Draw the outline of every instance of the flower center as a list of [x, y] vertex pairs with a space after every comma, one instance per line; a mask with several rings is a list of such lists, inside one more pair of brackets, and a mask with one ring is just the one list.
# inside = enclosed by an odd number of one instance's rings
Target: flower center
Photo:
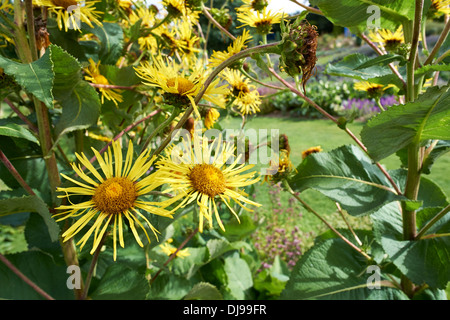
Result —
[[62, 7], [67, 10], [68, 7], [72, 6], [76, 6], [78, 4], [76, 0], [52, 0], [52, 3], [56, 6]]
[[224, 176], [221, 170], [212, 165], [208, 164], [200, 164], [195, 166], [194, 166], [189, 174], [189, 178], [191, 182], [192, 187], [197, 191], [203, 194], [207, 194], [208, 196], [213, 197], [224, 192], [226, 187], [225, 186], [225, 181]]
[[95, 192], [92, 200], [93, 200], [97, 209], [104, 213], [112, 214], [121, 213], [129, 209], [133, 206], [137, 196], [136, 190], [133, 182], [125, 178], [119, 177], [114, 177], [108, 179], [98, 186]]
[[175, 87], [176, 82], [178, 82], [177, 88], [178, 94], [183, 95], [191, 90], [195, 86], [194, 83], [189, 80], [182, 77], [179, 77], [175, 78], [171, 78], [167, 80], [167, 86], [170, 87]]

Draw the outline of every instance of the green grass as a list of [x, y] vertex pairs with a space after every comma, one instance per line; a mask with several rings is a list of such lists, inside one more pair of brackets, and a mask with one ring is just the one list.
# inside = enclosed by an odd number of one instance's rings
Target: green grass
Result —
[[[288, 136], [291, 149], [291, 160], [296, 168], [302, 159], [301, 155], [302, 151], [310, 147], [320, 145], [325, 152], [346, 144], [355, 144], [353, 140], [343, 131], [338, 128], [331, 120], [303, 120], [294, 118], [267, 116], [258, 116], [246, 122], [245, 129], [278, 129], [280, 134], [284, 134]], [[335, 203], [313, 190], [307, 190], [301, 194], [302, 199], [306, 201], [309, 205], [321, 214], [336, 227], [345, 227], [345, 223], [337, 212]], [[437, 183], [448, 196], [450, 193], [450, 178], [448, 174], [448, 168], [450, 168], [450, 154], [448, 153], [438, 159], [432, 169], [432, 173], [426, 176]], [[305, 235], [311, 234], [316, 235], [327, 230], [326, 226], [317, 218], [302, 208], [302, 218], [297, 218], [295, 223]], [[277, 206], [269, 195], [270, 185], [262, 184], [256, 187], [255, 199], [264, 206], [257, 210], [259, 214], [269, 220], [273, 211]], [[238, 129], [241, 125], [241, 118], [226, 117], [219, 123], [223, 129]], [[400, 161], [397, 156], [393, 155], [380, 161], [388, 170], [400, 168]], [[366, 228], [370, 223], [368, 217], [360, 218], [347, 217], [354, 228]], [[363, 123], [356, 122], [348, 125], [349, 129], [358, 137], [360, 132], [363, 127]], [[285, 207], [291, 197], [284, 192], [281, 196], [281, 202]], [[303, 239], [303, 246], [306, 250], [314, 239], [310, 235], [307, 239]], [[279, 220], [281, 224], [284, 220]]]

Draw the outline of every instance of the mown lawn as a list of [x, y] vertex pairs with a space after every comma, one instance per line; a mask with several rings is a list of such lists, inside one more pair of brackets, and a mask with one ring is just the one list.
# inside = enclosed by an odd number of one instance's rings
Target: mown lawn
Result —
[[[297, 118], [266, 116], [258, 116], [248, 121], [244, 127], [248, 129], [278, 129], [280, 134], [284, 134], [288, 136], [291, 149], [291, 159], [295, 167], [302, 161], [301, 155], [302, 151], [310, 147], [320, 145], [325, 152], [346, 144], [354, 144], [353, 140], [343, 131], [336, 127], [334, 123], [328, 120], [302, 120]], [[313, 190], [308, 190], [300, 194], [302, 198], [336, 227], [345, 227], [345, 223], [337, 212], [335, 203]], [[296, 219], [295, 224], [306, 237], [302, 241], [302, 246], [305, 251], [312, 244], [313, 236], [327, 230], [326, 226], [317, 218], [302, 208], [302, 216]], [[265, 218], [266, 223], [271, 221], [273, 215], [273, 209], [280, 209], [279, 204], [274, 202], [274, 197], [269, 195], [269, 191], [274, 191], [266, 182], [256, 187], [255, 200], [264, 205], [257, 211], [258, 215]], [[450, 193], [450, 176], [448, 172], [450, 165], [450, 153], [447, 153], [436, 161], [431, 174], [426, 176], [437, 183], [448, 196]], [[235, 117], [226, 117], [221, 120], [220, 124], [223, 129], [238, 129], [241, 125], [241, 118]], [[347, 217], [354, 228], [367, 228], [370, 224], [369, 217], [359, 218]], [[400, 161], [397, 156], [393, 155], [380, 161], [388, 169], [397, 169], [400, 165]], [[354, 122], [348, 126], [358, 138], [364, 123]], [[289, 194], [281, 193], [281, 203], [285, 208], [289, 206]], [[277, 217], [278, 223], [292, 223], [292, 219], [288, 217]]]

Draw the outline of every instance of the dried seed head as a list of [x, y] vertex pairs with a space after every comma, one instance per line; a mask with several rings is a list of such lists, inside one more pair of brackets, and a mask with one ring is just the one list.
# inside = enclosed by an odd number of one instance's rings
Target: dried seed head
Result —
[[317, 59], [316, 55], [318, 34], [316, 26], [311, 25], [306, 21], [296, 20], [292, 25], [283, 26], [282, 40], [280, 46], [281, 55], [280, 56], [280, 67], [287, 73], [292, 76], [294, 76], [302, 74], [302, 84], [305, 91], [305, 84], [311, 76], [316, 64]]

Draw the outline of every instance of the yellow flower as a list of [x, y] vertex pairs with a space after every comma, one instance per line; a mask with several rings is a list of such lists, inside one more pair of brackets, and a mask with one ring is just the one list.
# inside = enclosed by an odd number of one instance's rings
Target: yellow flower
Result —
[[273, 12], [265, 8], [261, 11], [255, 11], [255, 10], [243, 8], [237, 12], [237, 20], [244, 24], [239, 27], [244, 27], [246, 24], [250, 27], [254, 27], [259, 34], [266, 34], [270, 33], [273, 24], [280, 23], [283, 16], [283, 12]]
[[303, 151], [302, 154], [302, 159], [304, 159], [311, 154], [316, 153], [323, 151], [324, 150], [320, 147], [322, 146], [316, 146], [314, 147], [308, 148], [308, 149]]
[[64, 30], [67, 32], [69, 28], [76, 30], [80, 30], [81, 22], [83, 22], [93, 28], [93, 23], [99, 26], [103, 24], [97, 19], [100, 17], [101, 12], [95, 10], [95, 5], [98, 1], [69, 0], [33, 0], [34, 5], [47, 7], [49, 12], [56, 14], [56, 19], [59, 30], [62, 30], [64, 23]]
[[98, 151], [92, 148], [102, 171], [103, 175], [93, 166], [84, 154], [75, 154], [81, 165], [86, 167], [92, 175], [83, 172], [80, 165], [71, 164], [73, 169], [84, 182], [79, 181], [62, 174], [65, 179], [77, 185], [73, 187], [61, 187], [56, 190], [63, 193], [59, 198], [70, 198], [70, 196], [80, 196], [89, 197], [89, 200], [78, 203], [72, 203], [69, 199], [70, 205], [62, 205], [55, 209], [63, 211], [53, 216], [63, 216], [56, 221], [75, 217], [79, 219], [62, 234], [65, 242], [79, 233], [93, 220], [95, 221], [77, 244], [81, 250], [94, 232], [93, 246], [90, 254], [95, 252], [105, 234], [108, 226], [113, 225], [113, 240], [114, 260], [116, 260], [116, 252], [117, 232], [120, 246], [124, 247], [124, 228], [130, 228], [138, 244], [143, 248], [143, 244], [137, 231], [136, 224], [143, 230], [150, 243], [150, 239], [144, 226], [138, 218], [143, 219], [153, 232], [156, 238], [158, 232], [140, 210], [165, 217], [172, 218], [171, 213], [155, 203], [146, 201], [139, 198], [155, 189], [158, 185], [153, 174], [148, 175], [141, 179], [153, 164], [153, 160], [148, 160], [150, 150], [144, 151], [133, 164], [133, 143], [129, 141], [128, 150], [124, 162], [120, 145], [118, 141], [114, 141], [103, 157]]
[[245, 29], [242, 35], [237, 37], [229, 47], [228, 47], [226, 52], [220, 51], [213, 51], [213, 53], [209, 60], [209, 66], [216, 67], [229, 58], [246, 48], [246, 44], [252, 37], [247, 29]]
[[268, 174], [264, 178], [264, 182], [272, 182], [276, 183], [285, 178], [294, 170], [295, 170], [289, 156], [289, 151], [285, 149], [281, 149], [278, 157], [277, 155], [276, 161], [270, 161], [270, 167], [268, 170]]
[[214, 108], [209, 108], [206, 113], [204, 121], [206, 129], [209, 129], [214, 126], [214, 125], [220, 116], [220, 113]]
[[11, 13], [13, 9], [13, 5], [8, 1], [10, 0], [2, 0], [0, 3], [0, 10], [5, 12], [7, 13]]
[[189, 249], [187, 248], [180, 250], [177, 253], [177, 248], [171, 245], [170, 244], [171, 240], [167, 242], [160, 245], [160, 249], [167, 255], [170, 256], [176, 252], [176, 257], [184, 258], [188, 256], [190, 256]]
[[[251, 211], [244, 204], [259, 206], [261, 205], [248, 199], [246, 193], [241, 188], [256, 183], [260, 177], [254, 178], [255, 172], [242, 173], [251, 169], [254, 165], [239, 164], [242, 154], [232, 161], [234, 148], [229, 144], [224, 143], [220, 134], [215, 142], [208, 145], [208, 139], [203, 139], [196, 133], [192, 142], [189, 135], [182, 140], [183, 147], [173, 148], [171, 153], [156, 163], [158, 176], [162, 183], [166, 183], [170, 186], [163, 192], [173, 192], [177, 195], [167, 201], [169, 205], [179, 200], [182, 200], [173, 210], [183, 207], [193, 202], [197, 203], [199, 211], [199, 231], [203, 233], [203, 226], [204, 220], [209, 223], [209, 227], [213, 228], [213, 215], [221, 229], [226, 231], [220, 217], [216, 201], [220, 201], [225, 204], [239, 222], [239, 216], [231, 206], [231, 199], [244, 209]], [[185, 153], [180, 156], [180, 148]], [[211, 155], [214, 149], [215, 154]]]
[[244, 76], [237, 70], [226, 69], [221, 73], [221, 77], [229, 83], [231, 87], [229, 91], [230, 99], [234, 99], [233, 105], [237, 106], [240, 112], [245, 115], [255, 113], [260, 111], [259, 106], [261, 102], [259, 93], [254, 86], [249, 83], [249, 79]]
[[236, 10], [243, 11], [250, 10], [252, 9], [256, 11], [261, 11], [268, 6], [269, 2], [268, 0], [242, 0], [243, 3], [245, 3], [236, 9]]
[[[195, 115], [200, 119], [200, 115], [194, 99], [203, 87], [203, 83], [208, 75], [209, 71], [200, 66], [196, 66], [194, 70], [188, 72], [173, 60], [159, 56], [153, 59], [153, 64], [146, 62], [135, 68], [138, 76], [144, 80], [143, 83], [146, 85], [160, 88], [163, 92], [166, 103], [176, 106], [186, 108], [191, 103], [194, 109]], [[204, 99], [213, 103], [222, 108], [225, 107], [223, 96], [227, 91], [225, 86], [217, 87], [219, 80], [217, 77], [207, 88], [203, 96]]]
[[175, 26], [179, 33], [178, 45], [182, 52], [184, 57], [187, 58], [187, 62], [190, 63], [195, 62], [197, 54], [200, 52], [199, 44], [200, 38], [193, 34], [191, 24], [189, 21], [185, 20]]
[[430, 9], [430, 13], [436, 17], [439, 17], [443, 15], [443, 14], [450, 15], [450, 0], [432, 0], [431, 3]]
[[404, 42], [404, 38], [402, 29], [401, 25], [395, 32], [393, 32], [387, 29], [383, 29], [375, 31], [371, 31], [369, 34], [369, 39], [372, 41], [377, 43], [388, 51], [394, 51]]
[[[107, 78], [100, 73], [99, 69], [100, 61], [96, 64], [90, 57], [89, 62], [89, 67], [84, 69], [88, 75], [84, 78], [94, 84], [103, 85], [109, 86], [110, 84]], [[108, 100], [113, 101], [117, 107], [118, 103], [123, 101], [121, 94], [120, 95], [121, 90], [116, 89], [112, 89], [105, 87], [98, 87], [101, 94], [101, 101], [103, 105], [105, 97]]]
[[391, 84], [385, 86], [385, 85], [374, 83], [369, 82], [365, 81], [361, 81], [354, 84], [354, 88], [357, 90], [362, 91], [366, 91], [369, 97], [374, 98], [380, 98], [383, 93], [383, 91], [387, 90], [387, 89], [395, 86]]

